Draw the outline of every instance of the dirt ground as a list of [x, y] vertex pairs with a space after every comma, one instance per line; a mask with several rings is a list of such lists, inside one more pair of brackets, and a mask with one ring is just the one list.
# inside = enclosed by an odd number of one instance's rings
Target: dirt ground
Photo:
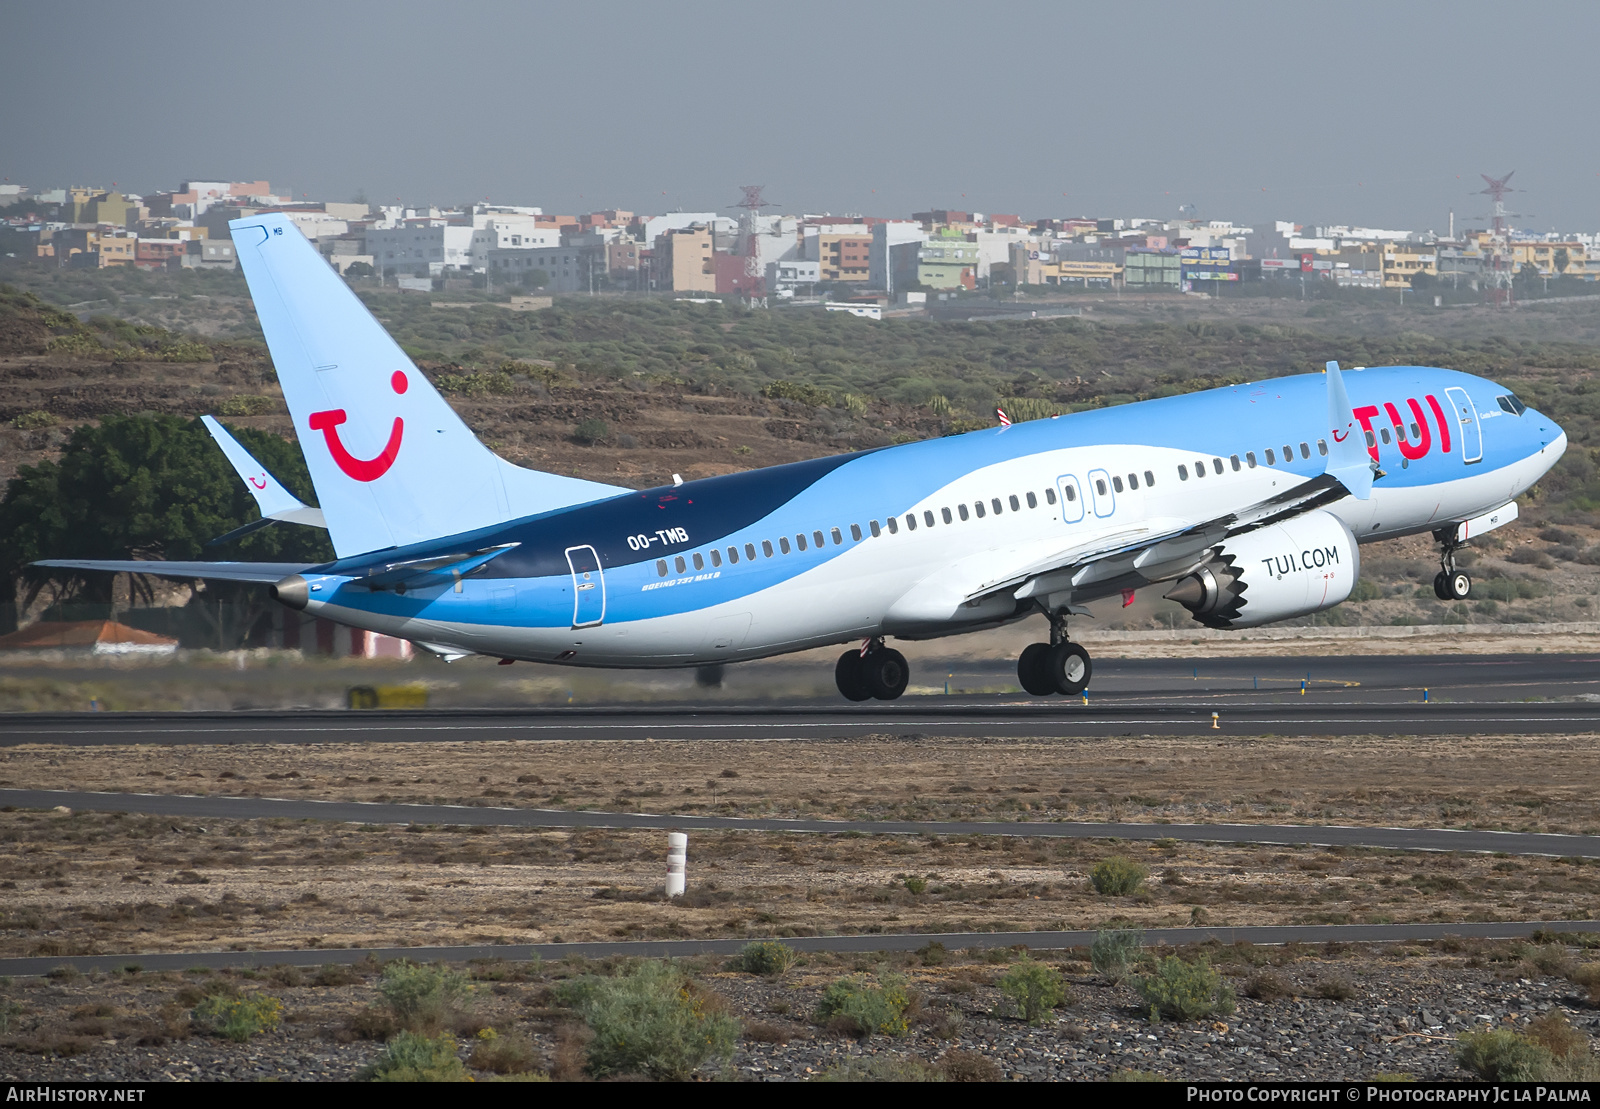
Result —
[[[1600, 917], [1600, 867], [1580, 861], [1357, 850], [1036, 840], [1023, 837], [888, 837], [695, 832], [691, 840], [690, 895], [675, 903], [661, 899], [666, 835], [659, 832], [513, 830], [419, 825], [401, 828], [268, 820], [206, 821], [98, 814], [0, 812], [0, 953], [11, 955], [275, 947], [521, 942], [652, 937], [1083, 928], [1130, 920], [1144, 925], [1310, 923]], [[926, 819], [1204, 821], [1466, 826], [1595, 834], [1600, 826], [1591, 784], [1597, 776], [1594, 736], [1291, 739], [939, 740], [755, 743], [602, 742], [208, 747], [15, 748], [0, 755], [0, 785], [742, 815]], [[1087, 878], [1096, 861], [1116, 854], [1137, 860], [1150, 877], [1133, 897], [1096, 894]]]

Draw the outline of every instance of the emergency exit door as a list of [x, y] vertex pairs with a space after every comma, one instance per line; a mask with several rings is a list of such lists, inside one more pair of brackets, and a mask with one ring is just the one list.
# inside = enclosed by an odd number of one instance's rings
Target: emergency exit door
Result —
[[584, 545], [568, 548], [565, 553], [571, 571], [574, 593], [574, 609], [572, 627], [579, 628], [600, 625], [604, 619], [606, 603], [604, 578], [597, 553], [592, 546]]

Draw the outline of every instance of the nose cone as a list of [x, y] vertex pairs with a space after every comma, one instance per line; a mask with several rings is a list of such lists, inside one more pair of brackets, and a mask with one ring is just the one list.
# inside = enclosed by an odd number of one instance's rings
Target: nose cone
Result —
[[309, 598], [309, 584], [299, 573], [285, 578], [270, 587], [272, 597], [291, 609], [302, 610], [306, 608]]

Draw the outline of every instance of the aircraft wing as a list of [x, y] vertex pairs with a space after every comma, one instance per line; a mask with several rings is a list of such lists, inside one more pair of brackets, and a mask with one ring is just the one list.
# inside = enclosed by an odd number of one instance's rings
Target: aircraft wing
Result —
[[[295, 497], [279, 482], [211, 415], [201, 417], [203, 423], [255, 500], [263, 520], [290, 522], [325, 528], [327, 524], [321, 509], [305, 504]], [[213, 542], [242, 535], [245, 529], [241, 529]], [[246, 525], [252, 530], [264, 524]]]
[[30, 564], [37, 567], [122, 573], [137, 573], [184, 580], [201, 579], [272, 584], [291, 575], [311, 569], [315, 564], [293, 563], [262, 563], [211, 561], [186, 562], [155, 560], [44, 560]]

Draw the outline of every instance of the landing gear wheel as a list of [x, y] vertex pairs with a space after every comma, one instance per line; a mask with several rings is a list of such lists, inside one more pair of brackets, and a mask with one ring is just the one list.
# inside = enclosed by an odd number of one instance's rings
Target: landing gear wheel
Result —
[[1445, 576], [1445, 586], [1448, 594], [1445, 599], [1457, 601], [1465, 600], [1470, 594], [1472, 584], [1469, 575], [1461, 571], [1456, 571]]
[[1052, 648], [1047, 658], [1046, 673], [1053, 683], [1057, 692], [1069, 696], [1078, 696], [1088, 687], [1092, 674], [1092, 663], [1088, 652], [1080, 645], [1070, 642], [1063, 642]]
[[1443, 601], [1448, 601], [1453, 599], [1449, 590], [1449, 575], [1444, 571], [1440, 571], [1433, 580], [1433, 587], [1437, 598]]
[[1017, 670], [1019, 682], [1026, 692], [1035, 696], [1046, 696], [1056, 694], [1057, 688], [1049, 673], [1049, 657], [1052, 647], [1045, 643], [1035, 643], [1024, 648], [1019, 658]]
[[873, 695], [867, 686], [862, 660], [858, 651], [852, 649], [843, 653], [837, 661], [835, 672], [836, 685], [843, 696], [851, 701], [856, 702], [867, 700]]
[[871, 651], [861, 660], [865, 686], [871, 696], [881, 700], [893, 700], [902, 695], [908, 683], [909, 675], [909, 666], [903, 655], [895, 650], [881, 647]]

